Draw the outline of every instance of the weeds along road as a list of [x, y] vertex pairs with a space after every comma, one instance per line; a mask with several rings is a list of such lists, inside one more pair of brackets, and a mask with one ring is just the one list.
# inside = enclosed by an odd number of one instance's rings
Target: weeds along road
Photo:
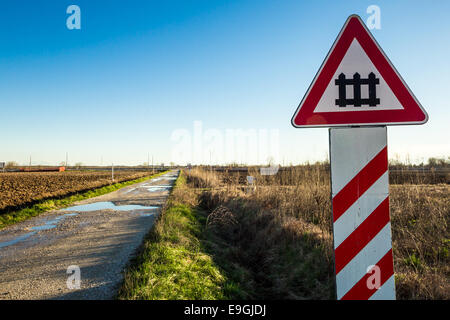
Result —
[[[76, 203], [71, 207], [42, 214], [39, 216], [6, 228], [0, 231], [0, 299], [113, 299], [122, 280], [122, 271], [151, 228], [178, 176], [179, 171], [172, 171], [159, 177], [126, 187], [114, 192]], [[75, 274], [72, 269], [68, 271], [68, 266], [78, 266], [80, 271], [80, 289], [76, 288]]]

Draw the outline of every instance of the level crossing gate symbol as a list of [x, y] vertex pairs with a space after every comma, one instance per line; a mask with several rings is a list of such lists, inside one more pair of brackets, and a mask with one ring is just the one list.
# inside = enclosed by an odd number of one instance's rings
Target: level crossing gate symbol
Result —
[[[376, 86], [380, 83], [378, 79], [372, 71], [369, 75], [367, 79], [362, 79], [359, 73], [355, 72], [352, 79], [346, 79], [345, 73], [341, 73], [336, 81], [335, 79], [335, 83], [339, 88], [339, 98], [335, 100], [336, 105], [340, 107], [345, 107], [348, 105], [352, 105], [356, 107], [360, 107], [363, 105], [367, 105], [371, 107], [374, 107], [380, 104], [380, 99], [376, 95]], [[346, 85], [353, 85], [353, 99], [346, 99]], [[368, 85], [368, 98], [361, 98], [361, 85]]]

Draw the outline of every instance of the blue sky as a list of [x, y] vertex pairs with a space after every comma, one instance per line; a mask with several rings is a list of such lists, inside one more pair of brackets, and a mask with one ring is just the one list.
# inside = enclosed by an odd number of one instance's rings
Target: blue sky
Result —
[[[134, 165], [146, 162], [149, 153], [157, 163], [174, 161], [172, 133], [179, 128], [193, 132], [194, 121], [202, 121], [203, 129], [274, 129], [279, 130], [279, 159], [287, 164], [325, 159], [328, 152], [328, 129], [295, 129], [289, 124], [292, 116], [348, 15], [355, 13], [367, 20], [366, 8], [373, 3], [381, 8], [381, 29], [371, 31], [429, 115], [429, 122], [421, 126], [388, 127], [389, 157], [421, 161], [431, 156], [450, 156], [448, 123], [449, 119], [450, 49], [450, 2], [446, 1], [222, 1], [2, 1], [0, 16], [0, 112], [2, 120], [0, 128], [0, 161], [16, 161], [25, 165], [31, 155], [33, 163], [56, 164], [64, 160], [67, 151], [70, 163], [81, 162], [92, 165], [115, 163]], [[73, 3], [81, 8], [81, 30], [69, 30], [66, 26], [66, 8]]]

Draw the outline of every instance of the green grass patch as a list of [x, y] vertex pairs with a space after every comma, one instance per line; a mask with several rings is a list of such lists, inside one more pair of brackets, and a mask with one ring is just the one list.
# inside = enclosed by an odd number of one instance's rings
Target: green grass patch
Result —
[[126, 300], [135, 299], [165, 300], [198, 299], [207, 300], [226, 299], [234, 296], [234, 292], [240, 290], [235, 283], [230, 282], [205, 249], [204, 243], [205, 227], [206, 218], [203, 212], [179, 200], [174, 194], [191, 191], [185, 186], [185, 176], [181, 173], [176, 182], [175, 187], [165, 210], [160, 216], [154, 227], [146, 239], [139, 255], [133, 260], [125, 274], [124, 281], [117, 298]]
[[26, 208], [0, 215], [0, 229], [13, 224], [23, 221], [47, 211], [59, 209], [69, 206], [75, 202], [95, 197], [109, 193], [130, 185], [144, 181], [161, 175], [167, 172], [167, 171], [156, 174], [136, 179], [113, 184], [83, 192], [62, 198], [45, 200]]

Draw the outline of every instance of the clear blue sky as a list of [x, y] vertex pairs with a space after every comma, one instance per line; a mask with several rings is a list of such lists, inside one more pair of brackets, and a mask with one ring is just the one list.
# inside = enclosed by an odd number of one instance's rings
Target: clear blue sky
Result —
[[[280, 138], [280, 157], [285, 163], [323, 160], [328, 152], [328, 129], [296, 129], [291, 126], [291, 117], [348, 15], [355, 13], [367, 20], [366, 8], [373, 3], [381, 8], [381, 30], [371, 30], [379, 43], [429, 114], [429, 122], [422, 126], [389, 127], [388, 132], [390, 158], [410, 156], [412, 162], [433, 156], [450, 156], [449, 130], [450, 50], [450, 1], [443, 1], [244, 1], [81, 1], [14, 1], [2, 1], [0, 9], [0, 161], [16, 161], [25, 165], [31, 154], [33, 163], [54, 164], [64, 161], [68, 151], [70, 163], [100, 164], [102, 158], [104, 163], [140, 164], [147, 160], [148, 152], [159, 163], [172, 161], [172, 131], [183, 128], [192, 131], [195, 119], [202, 121], [204, 129], [278, 129]], [[76, 3], [81, 9], [81, 30], [69, 30], [66, 26], [66, 7]]]

